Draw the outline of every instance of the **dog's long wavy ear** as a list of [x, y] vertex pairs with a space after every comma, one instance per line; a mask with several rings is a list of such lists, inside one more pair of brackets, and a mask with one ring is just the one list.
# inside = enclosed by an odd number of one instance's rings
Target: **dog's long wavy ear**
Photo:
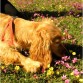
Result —
[[43, 29], [45, 28], [41, 28], [35, 32], [33, 36], [33, 40], [31, 44], [30, 51], [30, 58], [33, 58], [31, 59], [36, 60], [42, 62], [42, 63], [44, 70], [46, 68], [48, 64], [50, 64], [52, 59], [51, 56], [50, 43], [51, 42], [50, 39], [49, 34], [46, 32], [47, 31]]

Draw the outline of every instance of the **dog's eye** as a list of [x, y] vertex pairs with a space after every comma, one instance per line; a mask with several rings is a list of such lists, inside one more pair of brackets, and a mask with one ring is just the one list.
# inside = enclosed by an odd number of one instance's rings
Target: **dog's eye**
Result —
[[61, 41], [61, 37], [55, 37], [53, 40], [53, 42], [59, 44]]

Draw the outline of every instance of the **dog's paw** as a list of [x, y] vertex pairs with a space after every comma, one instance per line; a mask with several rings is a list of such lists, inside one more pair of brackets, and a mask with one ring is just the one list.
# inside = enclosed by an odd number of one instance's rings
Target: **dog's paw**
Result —
[[37, 61], [33, 61], [32, 59], [28, 58], [27, 58], [24, 63], [23, 65], [24, 71], [25, 69], [27, 73], [28, 72], [34, 73], [38, 71], [42, 65], [41, 63]]

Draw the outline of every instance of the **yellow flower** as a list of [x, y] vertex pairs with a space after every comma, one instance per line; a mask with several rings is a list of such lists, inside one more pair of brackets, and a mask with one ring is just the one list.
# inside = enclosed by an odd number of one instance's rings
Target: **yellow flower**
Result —
[[65, 32], [63, 32], [63, 35], [65, 35]]
[[54, 71], [48, 70], [47, 72], [47, 76], [55, 74], [54, 73]]
[[51, 71], [52, 76], [54, 73], [54, 71]]
[[15, 70], [19, 70], [21, 68], [19, 66], [15, 66]]
[[59, 75], [61, 73], [58, 71], [56, 71], [56, 74]]
[[79, 82], [83, 83], [83, 79], [79, 79]]
[[51, 72], [47, 72], [47, 76], [51, 75]]
[[50, 67], [49, 70], [53, 71], [54, 68], [52, 67]]
[[72, 55], [76, 55], [76, 52], [72, 52]]
[[43, 6], [42, 9], [45, 9]]
[[70, 75], [74, 75], [73, 71], [71, 74], [70, 72]]
[[49, 63], [47, 67], [50, 68], [50, 64]]
[[4, 69], [6, 67], [2, 66], [1, 65], [1, 69]]
[[62, 5], [59, 5], [60, 10], [62, 7]]
[[77, 75], [76, 78], [79, 78], [79, 75]]

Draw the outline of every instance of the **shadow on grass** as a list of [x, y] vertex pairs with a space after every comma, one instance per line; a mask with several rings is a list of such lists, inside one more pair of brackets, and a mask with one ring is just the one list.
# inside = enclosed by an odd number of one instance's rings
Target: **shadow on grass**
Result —
[[19, 12], [18, 16], [22, 17], [22, 18], [31, 20], [31, 18], [33, 18], [35, 13], [39, 14], [40, 15], [44, 15], [46, 17], [52, 17], [50, 16], [54, 17], [57, 17], [66, 15], [67, 14], [66, 10], [65, 12], [62, 12], [58, 13], [58, 11], [54, 12], [55, 11], [49, 12], [51, 11], [38, 11], [34, 12]]
[[[83, 55], [82, 51], [83, 53], [83, 47], [79, 45], [69, 44], [70, 43], [66, 43], [64, 44], [63, 44], [66, 50], [65, 55], [70, 56], [72, 57], [70, 58], [77, 57], [78, 59], [82, 59], [83, 58], [82, 54]], [[53, 58], [56, 59], [60, 59], [62, 58], [58, 57], [57, 56], [53, 54]], [[76, 52], [76, 55], [72, 55], [72, 52]]]
[[[71, 51], [76, 52], [76, 57], [81, 59], [82, 57], [83, 59], [82, 54], [83, 47], [79, 45], [70, 44], [66, 43], [68, 44], [65, 44], [65, 46], [68, 51]], [[70, 56], [73, 54], [70, 52]]]
[[[83, 53], [82, 54], [83, 50], [83, 47], [78, 45], [76, 45], [65, 43], [64, 45], [66, 49], [65, 55], [68, 56], [72, 57], [70, 58], [72, 59], [76, 57], [79, 59], [83, 59], [83, 55], [82, 57]], [[51, 65], [52, 66], [56, 65], [55, 64], [55, 61], [60, 60], [61, 60], [61, 57], [57, 57], [56, 55], [52, 54], [53, 58]], [[76, 52], [76, 55], [72, 55], [72, 53], [73, 52]], [[56, 67], [55, 70], [57, 69]], [[69, 51], [73, 51], [71, 52]]]
[[[41, 15], [44, 15], [46, 17], [57, 17], [55, 18], [62, 16], [70, 15], [68, 11], [64, 11], [60, 12], [56, 11], [38, 11], [34, 12], [19, 12], [18, 15], [19, 17], [30, 20], [33, 18], [34, 18], [34, 14], [37, 13]], [[79, 14], [79, 16], [82, 16], [82, 12], [80, 12], [77, 14], [73, 14], [72, 12], [72, 15], [77, 16]]]

